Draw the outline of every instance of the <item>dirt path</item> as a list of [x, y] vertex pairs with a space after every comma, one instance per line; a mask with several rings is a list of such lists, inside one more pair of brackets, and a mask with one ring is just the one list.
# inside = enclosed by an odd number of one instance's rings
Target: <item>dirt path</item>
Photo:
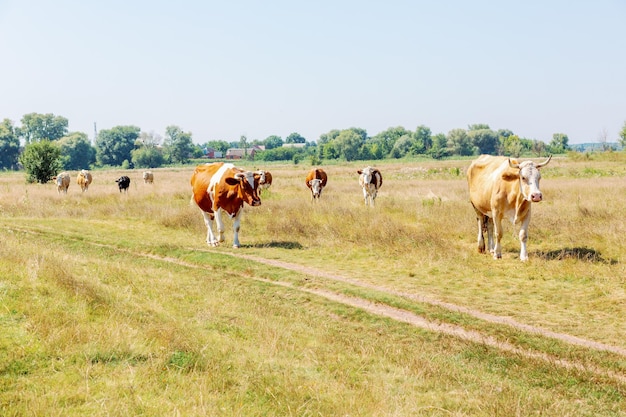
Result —
[[[232, 256], [281, 268], [309, 275], [346, 283], [360, 287], [378, 291], [447, 309], [451, 311], [458, 312], [489, 322], [497, 324], [503, 324], [527, 332], [559, 340], [571, 344], [604, 351], [615, 353], [626, 357], [626, 349], [619, 347], [588, 340], [567, 334], [555, 332], [537, 327], [518, 322], [510, 318], [489, 314], [462, 306], [433, 299], [417, 294], [402, 293], [382, 286], [373, 285], [343, 276], [324, 272], [313, 268], [271, 259], [267, 259], [252, 255], [238, 254], [227, 254]], [[391, 307], [376, 304], [381, 311], [384, 311], [384, 307], [391, 309]]]
[[[316, 289], [297, 287], [288, 282], [274, 281], [256, 277], [250, 279], [274, 285], [291, 288], [295, 290], [312, 294], [343, 304], [362, 309], [370, 313], [385, 317], [430, 331], [448, 335], [532, 359], [541, 360], [560, 367], [589, 372], [599, 376], [609, 377], [626, 385], [626, 375], [593, 365], [565, 360], [540, 352], [520, 348], [510, 343], [501, 341], [480, 332], [466, 329], [460, 326], [432, 321], [411, 312], [361, 298], [348, 296], [323, 289]], [[593, 341], [524, 324], [508, 318], [484, 313], [470, 308], [429, 298], [418, 294], [403, 293], [384, 287], [361, 282], [352, 278], [322, 271], [314, 268], [237, 252], [219, 252], [220, 255], [226, 255], [304, 274], [340, 282], [397, 296], [440, 307], [472, 316], [491, 323], [507, 325], [523, 331], [562, 341], [571, 344], [614, 353], [626, 357], [626, 349]], [[112, 250], [153, 259], [196, 269], [207, 269], [203, 266], [183, 261], [179, 259], [123, 249], [112, 245], [89, 242], [94, 246], [105, 247]], [[216, 253], [207, 249], [186, 248], [197, 252]], [[38, 234], [37, 232], [17, 227], [16, 231]]]

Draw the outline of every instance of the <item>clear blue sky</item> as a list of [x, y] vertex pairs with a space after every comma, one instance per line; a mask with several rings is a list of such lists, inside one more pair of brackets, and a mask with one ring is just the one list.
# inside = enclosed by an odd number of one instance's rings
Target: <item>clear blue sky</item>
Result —
[[9, 118], [19, 125], [24, 113], [51, 113], [68, 118], [70, 131], [82, 131], [93, 137], [94, 121], [99, 130], [129, 124], [163, 136], [166, 126], [175, 125], [192, 134], [195, 143], [217, 140], [235, 141], [244, 134], [251, 140], [297, 132], [310, 141], [333, 129], [364, 128], [370, 136], [397, 125], [410, 130], [425, 124], [436, 134], [482, 122], [494, 129], [510, 129], [521, 137], [549, 142], [554, 132], [568, 134], [571, 143], [597, 142], [605, 132], [609, 141], [616, 141], [626, 119], [626, 0], [529, 0], [525, 1], [449, 0], [318, 0], [314, 1], [274, 0], [193, 1], [131, 0], [0, 0], [0, 119]]

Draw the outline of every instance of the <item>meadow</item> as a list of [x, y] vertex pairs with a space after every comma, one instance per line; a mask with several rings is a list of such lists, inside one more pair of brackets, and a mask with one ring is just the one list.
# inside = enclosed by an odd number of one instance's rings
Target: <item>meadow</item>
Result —
[[[232, 223], [226, 220], [226, 243], [214, 249], [205, 245], [206, 231], [199, 209], [190, 204], [190, 179], [194, 166], [154, 169], [154, 184], [143, 184], [140, 170], [95, 170], [89, 191], [82, 194], [73, 173], [68, 195], [59, 195], [54, 184], [26, 184], [24, 173], [0, 173], [0, 407], [3, 416], [509, 416], [626, 416], [626, 153], [555, 157], [542, 171], [543, 202], [534, 205], [529, 232], [529, 262], [520, 262], [516, 228], [509, 222], [504, 223], [503, 260], [476, 252], [476, 217], [469, 202], [465, 171], [471, 160], [407, 160], [321, 164], [330, 177], [320, 201], [313, 203], [303, 180], [311, 165], [238, 162], [239, 167], [269, 169], [274, 180], [258, 208], [246, 206], [241, 225], [239, 250], [232, 248]], [[355, 171], [369, 164], [382, 170], [383, 184], [374, 207], [365, 207]], [[120, 194], [114, 180], [123, 174], [132, 178], [128, 194]]]

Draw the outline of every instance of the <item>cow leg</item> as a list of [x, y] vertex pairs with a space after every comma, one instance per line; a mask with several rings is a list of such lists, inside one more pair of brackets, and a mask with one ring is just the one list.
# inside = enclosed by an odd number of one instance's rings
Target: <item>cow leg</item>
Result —
[[500, 213], [494, 212], [493, 221], [494, 237], [495, 243], [494, 247], [493, 254], [494, 259], [501, 259], [502, 257], [501, 249], [502, 227], [502, 217]]
[[485, 251], [485, 245], [484, 234], [486, 230], [485, 217], [484, 215], [477, 213], [478, 234], [477, 238], [478, 248], [478, 252], [480, 253], [484, 253]]
[[377, 191], [375, 188], [371, 191], [370, 195], [371, 201], [371, 206], [375, 206], [375, 199], [377, 195]]
[[366, 206], [369, 205], [368, 197], [369, 195], [368, 191], [366, 187], [363, 188], [364, 203]]
[[234, 233], [233, 248], [240, 248], [240, 244], [238, 236], [240, 228], [240, 226], [241, 216], [243, 211], [241, 208], [237, 213], [233, 219], [233, 229]]
[[520, 252], [520, 257], [521, 261], [527, 261], [528, 259], [527, 249], [528, 229], [529, 224], [530, 220], [530, 211], [522, 223], [519, 233], [519, 238], [521, 247]]
[[225, 241], [224, 234], [224, 225], [221, 214], [222, 210], [220, 207], [215, 213], [215, 218], [217, 230], [217, 242], [221, 243]]
[[486, 228], [488, 240], [488, 243], [487, 241], [489, 251], [492, 253], [494, 252], [494, 225], [493, 221], [490, 217], [486, 216], [484, 220], [486, 224]]
[[219, 245], [213, 233], [212, 226], [212, 215], [213, 214], [202, 211], [202, 213], [206, 227], [207, 227], [207, 236], [206, 241], [209, 246], [215, 246]]

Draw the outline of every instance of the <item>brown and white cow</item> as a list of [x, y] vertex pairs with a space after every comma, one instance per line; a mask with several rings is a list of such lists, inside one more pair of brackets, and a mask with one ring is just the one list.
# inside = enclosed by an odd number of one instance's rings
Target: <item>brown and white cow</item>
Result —
[[77, 183], [81, 188], [82, 192], [84, 192], [88, 190], [89, 186], [92, 182], [92, 174], [87, 170], [83, 169], [78, 173], [77, 178]]
[[272, 182], [272, 176], [270, 172], [265, 170], [259, 170], [255, 173], [259, 174], [260, 178], [259, 183], [259, 194], [260, 194], [262, 190], [266, 190], [271, 186]]
[[311, 170], [307, 175], [305, 180], [306, 186], [310, 189], [311, 193], [311, 200], [319, 199], [323, 190], [327, 183], [327, 175], [323, 169], [317, 168]]
[[486, 155], [482, 155], [472, 162], [467, 172], [470, 200], [476, 212], [478, 224], [478, 252], [485, 253], [485, 232], [487, 232], [488, 250], [492, 252], [494, 259], [501, 258], [502, 219], [506, 216], [515, 224], [520, 224], [519, 239], [521, 243], [520, 258], [523, 262], [528, 260], [527, 248], [528, 228], [531, 217], [531, 207], [533, 203], [542, 201], [543, 197], [539, 187], [541, 175], [539, 169], [549, 163], [551, 156], [544, 162], [536, 164], [532, 161], [519, 162], [515, 159]]
[[154, 180], [154, 174], [151, 172], [153, 171], [144, 171], [142, 176], [145, 184], [152, 184]]
[[381, 172], [377, 169], [369, 166], [361, 170], [356, 170], [359, 175], [359, 183], [362, 188], [364, 197], [365, 205], [370, 205], [374, 206], [377, 193], [383, 182]]
[[69, 187], [71, 180], [70, 174], [67, 172], [63, 172], [52, 178], [54, 179], [57, 186], [57, 191], [60, 195], [62, 193], [67, 195], [67, 191]]
[[[239, 248], [240, 244], [238, 236], [243, 205], [257, 206], [261, 205], [261, 200], [258, 194], [260, 175], [251, 171], [242, 170], [229, 163], [219, 162], [197, 166], [191, 178], [191, 183], [193, 194], [192, 199], [201, 210], [207, 229], [207, 245], [215, 246], [224, 241], [224, 226], [221, 215], [225, 211], [233, 220], [233, 226], [234, 234], [233, 247]], [[211, 225], [214, 218], [217, 226], [217, 238], [213, 231]]]

